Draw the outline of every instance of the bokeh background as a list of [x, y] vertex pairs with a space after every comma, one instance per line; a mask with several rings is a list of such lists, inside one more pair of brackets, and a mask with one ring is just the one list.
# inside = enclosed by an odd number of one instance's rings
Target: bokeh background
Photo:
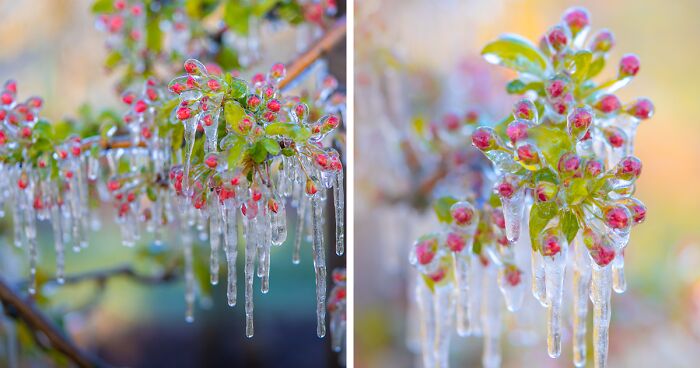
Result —
[[[700, 127], [697, 123], [700, 77], [696, 60], [700, 57], [700, 43], [692, 41], [700, 34], [700, 1], [622, 0], [567, 1], [557, 0], [400, 0], [356, 0], [355, 91], [356, 176], [355, 211], [356, 226], [355, 293], [355, 361], [358, 367], [407, 367], [417, 365], [416, 356], [406, 348], [406, 338], [417, 321], [407, 320], [408, 250], [416, 237], [436, 227], [435, 217], [410, 195], [416, 179], [407, 170], [401, 143], [410, 133], [410, 122], [417, 114], [435, 120], [447, 112], [462, 113], [470, 108], [478, 107], [487, 122], [499, 119], [509, 112], [512, 100], [502, 91], [509, 76], [502, 68], [489, 65], [478, 56], [482, 46], [502, 33], [518, 33], [534, 41], [560, 18], [565, 9], [576, 4], [590, 9], [593, 29], [608, 28], [615, 34], [616, 44], [609, 60], [614, 66], [622, 54], [634, 51], [642, 60], [640, 75], [619, 94], [623, 102], [642, 95], [654, 100], [657, 114], [638, 128], [635, 153], [644, 162], [643, 177], [638, 181], [637, 195], [648, 207], [647, 222], [634, 229], [626, 255], [628, 290], [623, 294], [614, 294], [609, 358], [610, 367], [696, 367], [700, 357], [700, 217], [700, 198], [696, 192], [700, 185]], [[540, 338], [531, 346], [522, 346], [504, 334], [504, 367], [571, 367], [570, 334], [564, 337], [562, 357], [554, 361], [546, 355], [544, 319], [537, 324]], [[479, 339], [453, 336], [451, 365], [465, 367], [480, 367], [481, 345]], [[608, 64], [607, 75], [614, 73]]]
[[[301, 264], [293, 266], [291, 244], [273, 249], [270, 293], [264, 295], [259, 292], [259, 280], [255, 280], [255, 335], [251, 340], [245, 337], [242, 278], [243, 252], [238, 257], [239, 284], [238, 305], [232, 308], [227, 306], [224, 266], [218, 287], [207, 287], [207, 282], [200, 282], [200, 294], [196, 303], [194, 324], [185, 322], [184, 282], [182, 277], [159, 285], [143, 285], [123, 277], [115, 277], [103, 284], [88, 282], [57, 288], [45, 287], [38, 301], [41, 310], [71, 335], [79, 346], [114, 366], [145, 367], [338, 367], [338, 355], [331, 351], [329, 338], [316, 338], [315, 283], [310, 244], [303, 244]], [[77, 117], [89, 105], [94, 112], [106, 108], [123, 108], [114, 89], [117, 75], [104, 71], [103, 62], [107, 54], [104, 36], [94, 28], [94, 15], [89, 11], [93, 0], [38, 0], [26, 1], [0, 0], [0, 68], [0, 80], [14, 79], [18, 82], [20, 99], [39, 94], [46, 101], [41, 115], [51, 121]], [[101, 229], [90, 234], [88, 248], [80, 253], [66, 252], [67, 275], [128, 265], [145, 274], [158, 272], [160, 265], [154, 260], [163, 251], [152, 247], [148, 236], [133, 249], [122, 246], [120, 233], [114, 222], [114, 210], [104, 205], [99, 217]], [[21, 367], [55, 366], [57, 355], [39, 350], [25, 328], [4, 318], [0, 328], [0, 367], [8, 365], [8, 346], [18, 349]], [[11, 218], [0, 219], [0, 273], [8, 282], [19, 283], [28, 275], [26, 254], [12, 245]], [[265, 71], [273, 62], [289, 62], [296, 53], [294, 30], [282, 27], [264, 28], [264, 60], [252, 72]], [[39, 222], [40, 275], [51, 276], [55, 269], [52, 232], [49, 222]], [[209, 244], [195, 243], [195, 267], [198, 280], [208, 279]], [[345, 43], [331, 53], [330, 71], [345, 85]], [[344, 265], [345, 259], [328, 251], [329, 270]], [[176, 241], [179, 234], [174, 230], [168, 237]], [[289, 229], [289, 239], [296, 237], [294, 227]], [[165, 247], [180, 247], [179, 240]], [[340, 11], [344, 12], [344, 2], [340, 2]]]

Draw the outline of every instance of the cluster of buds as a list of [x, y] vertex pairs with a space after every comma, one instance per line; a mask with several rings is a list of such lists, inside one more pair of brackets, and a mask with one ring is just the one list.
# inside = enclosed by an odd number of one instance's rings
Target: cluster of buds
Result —
[[306, 2], [302, 5], [304, 18], [308, 22], [321, 27], [327, 27], [330, 23], [338, 11], [337, 0], [314, 0]]
[[[564, 15], [560, 24], [554, 26], [542, 37], [538, 47], [520, 38], [505, 36], [485, 46], [483, 53], [487, 61], [515, 69], [521, 75], [508, 84], [508, 92], [528, 95], [516, 103], [510, 116], [495, 127], [478, 127], [472, 135], [472, 144], [489, 158], [500, 176], [493, 187], [502, 204], [508, 241], [513, 244], [518, 240], [524, 216], [529, 216], [529, 236], [533, 251], [533, 294], [550, 310], [549, 353], [553, 358], [560, 354], [559, 315], [562, 295], [560, 291], [568, 253], [575, 256], [582, 249], [588, 249], [588, 259], [576, 263], [575, 272], [589, 273], [592, 264], [595, 272], [612, 274], [612, 289], [618, 292], [625, 290], [623, 253], [628, 241], [631, 227], [644, 221], [647, 208], [633, 196], [636, 182], [641, 173], [642, 163], [633, 154], [633, 142], [638, 124], [653, 115], [654, 105], [644, 97], [623, 105], [614, 93], [627, 84], [638, 74], [640, 64], [637, 55], [627, 54], [620, 59], [617, 75], [610, 80], [599, 83], [593, 80], [605, 66], [608, 53], [614, 44], [612, 33], [606, 30], [600, 31], [586, 42], [590, 21], [589, 13], [583, 8], [570, 8]], [[595, 361], [604, 364], [606, 352], [596, 350]], [[603, 300], [590, 295], [596, 308], [602, 308]], [[605, 290], [611, 286], [602, 284], [593, 290]], [[577, 366], [585, 362], [585, 354], [582, 361], [579, 355], [575, 362]], [[604, 284], [604, 276], [593, 279]]]

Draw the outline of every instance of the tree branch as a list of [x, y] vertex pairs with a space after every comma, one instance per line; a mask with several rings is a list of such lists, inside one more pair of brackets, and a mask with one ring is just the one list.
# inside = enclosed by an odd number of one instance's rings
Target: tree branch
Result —
[[[75, 344], [69, 337], [64, 334], [36, 308], [31, 300], [24, 300], [14, 291], [9, 286], [4, 279], [0, 278], [0, 300], [2, 300], [6, 313], [16, 318], [21, 319], [27, 324], [32, 331], [41, 332], [49, 341], [54, 348], [63, 354], [80, 367], [99, 367], [105, 365], [96, 358], [85, 353], [79, 348]], [[38, 335], [33, 333], [38, 345], [42, 345]]]

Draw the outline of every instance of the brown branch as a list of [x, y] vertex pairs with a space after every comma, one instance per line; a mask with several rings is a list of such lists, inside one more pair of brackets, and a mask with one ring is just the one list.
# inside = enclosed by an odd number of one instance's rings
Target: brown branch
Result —
[[279, 84], [280, 89], [284, 89], [287, 85], [299, 77], [305, 70], [326, 53], [328, 52], [344, 38], [346, 34], [346, 19], [343, 17], [336, 21], [334, 26], [327, 31], [324, 36], [287, 66], [287, 73], [285, 78]]
[[[37, 309], [31, 300], [24, 300], [15, 292], [10, 287], [1, 277], [0, 279], [0, 298], [7, 313], [23, 320], [33, 332], [41, 332], [49, 341], [54, 348], [63, 354], [80, 367], [97, 367], [106, 365], [96, 358], [88, 355], [78, 348], [70, 338], [61, 332], [59, 328], [46, 318], [41, 311]], [[42, 345], [38, 335], [33, 333], [38, 345]]]
[[[175, 281], [178, 277], [178, 272], [177, 262], [173, 262], [165, 271], [159, 274], [151, 275], [145, 275], [137, 273], [131, 266], [127, 264], [108, 269], [97, 270], [89, 271], [64, 277], [64, 284], [74, 284], [89, 281], [94, 281], [101, 284], [113, 277], [123, 276], [142, 284], [151, 285], [166, 283], [171, 281]], [[57, 282], [57, 279], [52, 279], [47, 282]]]

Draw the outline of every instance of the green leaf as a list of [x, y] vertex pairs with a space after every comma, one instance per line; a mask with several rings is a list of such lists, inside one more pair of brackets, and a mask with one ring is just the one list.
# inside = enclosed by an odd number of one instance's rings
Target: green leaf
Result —
[[528, 91], [532, 90], [538, 92], [538, 94], [544, 94], [543, 89], [544, 87], [542, 82], [531, 82], [526, 84], [519, 79], [515, 79], [507, 84], [506, 89], [507, 93], [512, 94], [523, 94]]
[[234, 131], [238, 131], [238, 125], [245, 115], [245, 111], [241, 105], [234, 101], [227, 101], [224, 106], [224, 115], [227, 125], [233, 129]]
[[561, 129], [556, 127], [550, 127], [542, 125], [535, 126], [528, 131], [528, 135], [533, 139], [542, 152], [546, 160], [551, 166], [556, 167], [561, 156], [564, 153], [572, 150], [573, 144], [571, 138], [565, 129]]
[[91, 8], [92, 12], [97, 13], [109, 13], [113, 11], [114, 9], [113, 5], [114, 1], [115, 0], [95, 0]]
[[216, 56], [216, 62], [224, 69], [236, 69], [240, 68], [240, 64], [238, 55], [237, 51], [231, 48], [222, 45], [219, 52]]
[[558, 183], [557, 176], [550, 168], [544, 168], [534, 173], [534, 181], [537, 182], [543, 181], [553, 183]]
[[131, 166], [129, 160], [124, 156], [119, 160], [117, 169], [117, 173], [120, 175], [125, 174], [131, 171]]
[[289, 148], [283, 148], [282, 151], [281, 151], [284, 156], [290, 157], [295, 155], [295, 151], [293, 149]]
[[560, 223], [560, 227], [562, 232], [566, 237], [568, 243], [571, 243], [576, 235], [579, 229], [579, 225], [578, 220], [574, 212], [570, 209], [562, 209], [559, 214]]
[[53, 130], [51, 124], [46, 121], [42, 119], [37, 122], [34, 126], [32, 130], [32, 135], [34, 140], [40, 139], [44, 139], [49, 141], [53, 139]]
[[440, 197], [434, 204], [433, 207], [437, 217], [438, 217], [439, 221], [446, 223], [452, 223], [452, 217], [450, 211], [451, 206], [459, 201], [455, 198], [450, 196]]
[[304, 20], [304, 15], [303, 10], [300, 4], [297, 1], [281, 2], [276, 11], [280, 18], [289, 23], [294, 25], [302, 23]]
[[424, 274], [421, 274], [423, 280], [428, 288], [431, 292], [432, 293], [434, 293], [435, 287], [435, 282], [428, 276]]
[[157, 198], [157, 196], [153, 187], [149, 186], [146, 190], [147, 197], [153, 202], [156, 202]]
[[279, 142], [271, 138], [265, 138], [261, 140], [261, 141], [264, 147], [269, 154], [273, 156], [277, 155], [280, 153], [281, 149]]
[[229, 169], [233, 168], [238, 167], [243, 157], [243, 151], [246, 145], [246, 140], [239, 136], [235, 136], [234, 142], [229, 150], [228, 163]]
[[229, 95], [232, 98], [238, 100], [243, 98], [247, 96], [248, 92], [248, 86], [247, 82], [241, 79], [237, 78], [233, 78], [228, 82], [230, 86]]
[[557, 213], [557, 205], [553, 202], [540, 202], [533, 205], [530, 214], [529, 223], [529, 227], [532, 249], [538, 251], [539, 249], [539, 236], [541, 232], [547, 224]]
[[268, 153], [262, 141], [257, 141], [252, 147], [248, 149], [248, 154], [253, 160], [257, 164], [261, 164], [266, 160]]
[[548, 67], [547, 61], [544, 55], [538, 50], [536, 46], [529, 41], [519, 36], [513, 35], [503, 35], [498, 39], [486, 45], [480, 54], [490, 63], [503, 66], [525, 73], [539, 77], [543, 77]]
[[567, 202], [571, 205], [576, 205], [581, 203], [589, 194], [587, 186], [588, 179], [582, 178], [575, 178], [570, 181], [569, 185], [566, 190], [566, 196]]
[[572, 58], [571, 61], [573, 65], [573, 72], [571, 75], [573, 80], [580, 82], [587, 78], [589, 69], [591, 65], [592, 55], [591, 51], [582, 50], [575, 53]]
[[605, 60], [603, 56], [602, 55], [598, 55], [592, 62], [589, 67], [586, 79], [590, 79], [598, 75], [603, 69], [605, 65]]
[[273, 123], [268, 125], [265, 129], [266, 134], [274, 136], [282, 136], [290, 138], [297, 142], [304, 142], [311, 136], [311, 132], [308, 128], [292, 123], [281, 123]]

